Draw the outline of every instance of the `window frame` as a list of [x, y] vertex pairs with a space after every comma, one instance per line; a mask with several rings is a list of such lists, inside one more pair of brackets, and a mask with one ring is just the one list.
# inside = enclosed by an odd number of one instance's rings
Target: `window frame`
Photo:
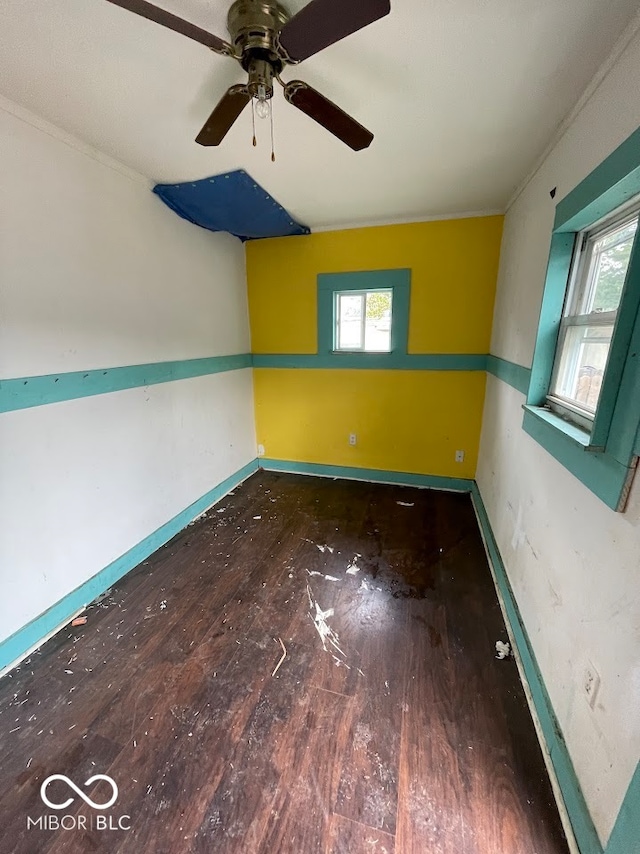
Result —
[[624, 509], [640, 450], [640, 229], [636, 232], [598, 403], [591, 430], [585, 430], [569, 422], [550, 409], [547, 399], [551, 383], [560, 327], [572, 269], [572, 263], [580, 233], [590, 229], [640, 194], [640, 127], [557, 204], [527, 399], [524, 405], [523, 429], [611, 508], [620, 511]]
[[[407, 268], [337, 273], [322, 273], [317, 276], [318, 340], [318, 355], [327, 356], [343, 365], [352, 364], [356, 367], [361, 364], [391, 367], [408, 352], [411, 271]], [[335, 315], [336, 297], [337, 293], [377, 291], [392, 291], [392, 308], [390, 338], [390, 350], [376, 351], [336, 349], [336, 319]]]
[[[603, 312], [586, 312], [586, 305], [591, 298], [594, 287], [592, 276], [593, 248], [602, 237], [640, 218], [640, 197], [636, 197], [622, 206], [576, 234], [562, 315], [560, 321], [552, 371], [546, 401], [549, 408], [561, 417], [573, 422], [579, 427], [591, 434], [599, 406], [599, 399], [595, 410], [580, 406], [579, 402], [560, 394], [555, 387], [558, 379], [567, 334], [570, 329], [582, 326], [596, 327], [601, 326], [612, 326], [612, 335], [605, 367], [608, 363], [620, 308], [623, 303], [626, 275], [618, 307], [614, 310]], [[631, 261], [630, 257], [627, 272]]]

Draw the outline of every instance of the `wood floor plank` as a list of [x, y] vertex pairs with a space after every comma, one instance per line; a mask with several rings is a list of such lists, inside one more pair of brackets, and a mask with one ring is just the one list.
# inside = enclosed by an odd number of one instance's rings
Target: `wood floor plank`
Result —
[[[238, 851], [244, 845], [246, 850], [261, 851], [263, 839], [277, 793], [292, 784], [289, 776], [291, 768], [287, 767], [287, 778], [283, 781], [279, 753], [290, 736], [300, 709], [309, 702], [303, 683], [310, 652], [303, 647], [290, 649], [287, 660], [273, 677], [273, 671], [279, 657], [278, 649], [269, 635], [258, 635], [263, 663], [252, 694], [253, 703], [241, 710], [243, 727], [212, 798], [207, 805], [203, 820], [196, 833], [197, 845], [196, 850], [207, 852], [214, 841], [208, 834], [213, 831], [217, 852]], [[249, 673], [257, 673], [252, 665]], [[235, 721], [236, 732], [240, 728]]]
[[327, 849], [327, 854], [393, 854], [396, 850], [394, 837], [381, 831], [354, 822], [339, 815], [333, 814], [331, 824], [329, 842]]
[[[294, 853], [300, 851], [310, 854], [325, 854], [330, 833], [332, 803], [335, 799], [339, 778], [340, 759], [345, 748], [353, 703], [352, 698], [312, 688], [306, 691], [284, 735], [273, 754], [273, 758], [281, 774], [281, 783], [278, 787], [258, 851], [262, 854], [277, 851]], [[300, 822], [300, 815], [305, 815], [305, 822]]]
[[460, 756], [461, 771], [468, 784], [470, 819], [465, 828], [465, 847], [469, 854], [484, 854], [488, 849], [513, 854], [546, 854], [557, 851], [563, 835], [556, 808], [536, 800], [528, 775], [523, 776], [520, 769], [514, 764], [510, 751], [483, 746]]
[[465, 831], [468, 814], [464, 779], [460, 771], [458, 749], [452, 742], [445, 721], [450, 709], [452, 675], [446, 642], [446, 623], [444, 609], [434, 609], [419, 601], [411, 601], [410, 606], [410, 641], [406, 688], [403, 711], [400, 762], [399, 802], [396, 850], [402, 852], [432, 852], [436, 854], [467, 854]]
[[[354, 701], [354, 712], [342, 765], [342, 772], [334, 809], [341, 815], [390, 834], [395, 834], [398, 805], [398, 786], [401, 732], [407, 657], [407, 604], [405, 600], [388, 600], [384, 609], [379, 608], [379, 600], [375, 591], [365, 591], [366, 595], [352, 602], [351, 617], [354, 623], [364, 624], [360, 654], [361, 669], [364, 676], [359, 685]], [[369, 623], [367, 618], [372, 614], [377, 614], [378, 623]]]

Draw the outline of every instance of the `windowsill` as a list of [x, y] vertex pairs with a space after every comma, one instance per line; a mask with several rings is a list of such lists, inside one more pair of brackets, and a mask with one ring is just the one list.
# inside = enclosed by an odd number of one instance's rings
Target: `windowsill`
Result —
[[353, 349], [355, 350], [341, 349], [337, 350], [335, 349], [331, 351], [331, 355], [360, 355], [364, 356], [368, 355], [381, 356], [389, 356], [393, 354], [393, 350], [371, 350]]
[[541, 446], [584, 485], [614, 510], [620, 509], [624, 504], [625, 487], [631, 472], [630, 467], [624, 465], [607, 452], [590, 444], [590, 437], [587, 432], [561, 418], [556, 414], [544, 408], [524, 404], [523, 430]]
[[564, 433], [567, 437], [586, 450], [590, 449], [590, 434], [585, 430], [563, 418], [556, 413], [544, 407], [540, 407], [524, 404], [523, 409], [527, 412], [547, 423], [556, 429]]

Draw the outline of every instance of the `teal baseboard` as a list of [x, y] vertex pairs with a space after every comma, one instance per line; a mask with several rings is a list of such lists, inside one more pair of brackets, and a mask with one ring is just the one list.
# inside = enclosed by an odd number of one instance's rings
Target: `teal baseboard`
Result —
[[470, 479], [418, 474], [347, 466], [338, 466], [314, 463], [281, 460], [265, 458], [259, 458], [259, 467], [268, 471], [302, 474], [332, 478], [350, 479], [363, 481], [411, 486], [463, 492], [471, 492], [474, 482]]
[[638, 854], [640, 850], [640, 763], [639, 761], [627, 791], [612, 832], [605, 850], [606, 854]]
[[603, 854], [603, 850], [592, 821], [564, 740], [515, 599], [477, 484], [473, 482], [472, 495], [476, 512], [496, 578], [496, 582], [503, 600], [512, 633], [522, 664], [542, 731], [577, 844], [581, 854]]
[[0, 643], [0, 671], [17, 661], [63, 625], [79, 610], [83, 608], [186, 527], [190, 522], [258, 469], [258, 462], [254, 459], [194, 502], [140, 542], [67, 595], [50, 608], [12, 635]]

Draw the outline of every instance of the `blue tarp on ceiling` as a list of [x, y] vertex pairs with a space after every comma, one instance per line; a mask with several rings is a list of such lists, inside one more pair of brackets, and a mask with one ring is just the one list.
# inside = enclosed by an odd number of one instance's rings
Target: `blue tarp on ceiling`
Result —
[[213, 231], [225, 231], [239, 237], [242, 241], [270, 237], [309, 234], [310, 229], [294, 220], [281, 205], [277, 202], [242, 169], [192, 182], [156, 185], [153, 190], [172, 210], [186, 220]]

